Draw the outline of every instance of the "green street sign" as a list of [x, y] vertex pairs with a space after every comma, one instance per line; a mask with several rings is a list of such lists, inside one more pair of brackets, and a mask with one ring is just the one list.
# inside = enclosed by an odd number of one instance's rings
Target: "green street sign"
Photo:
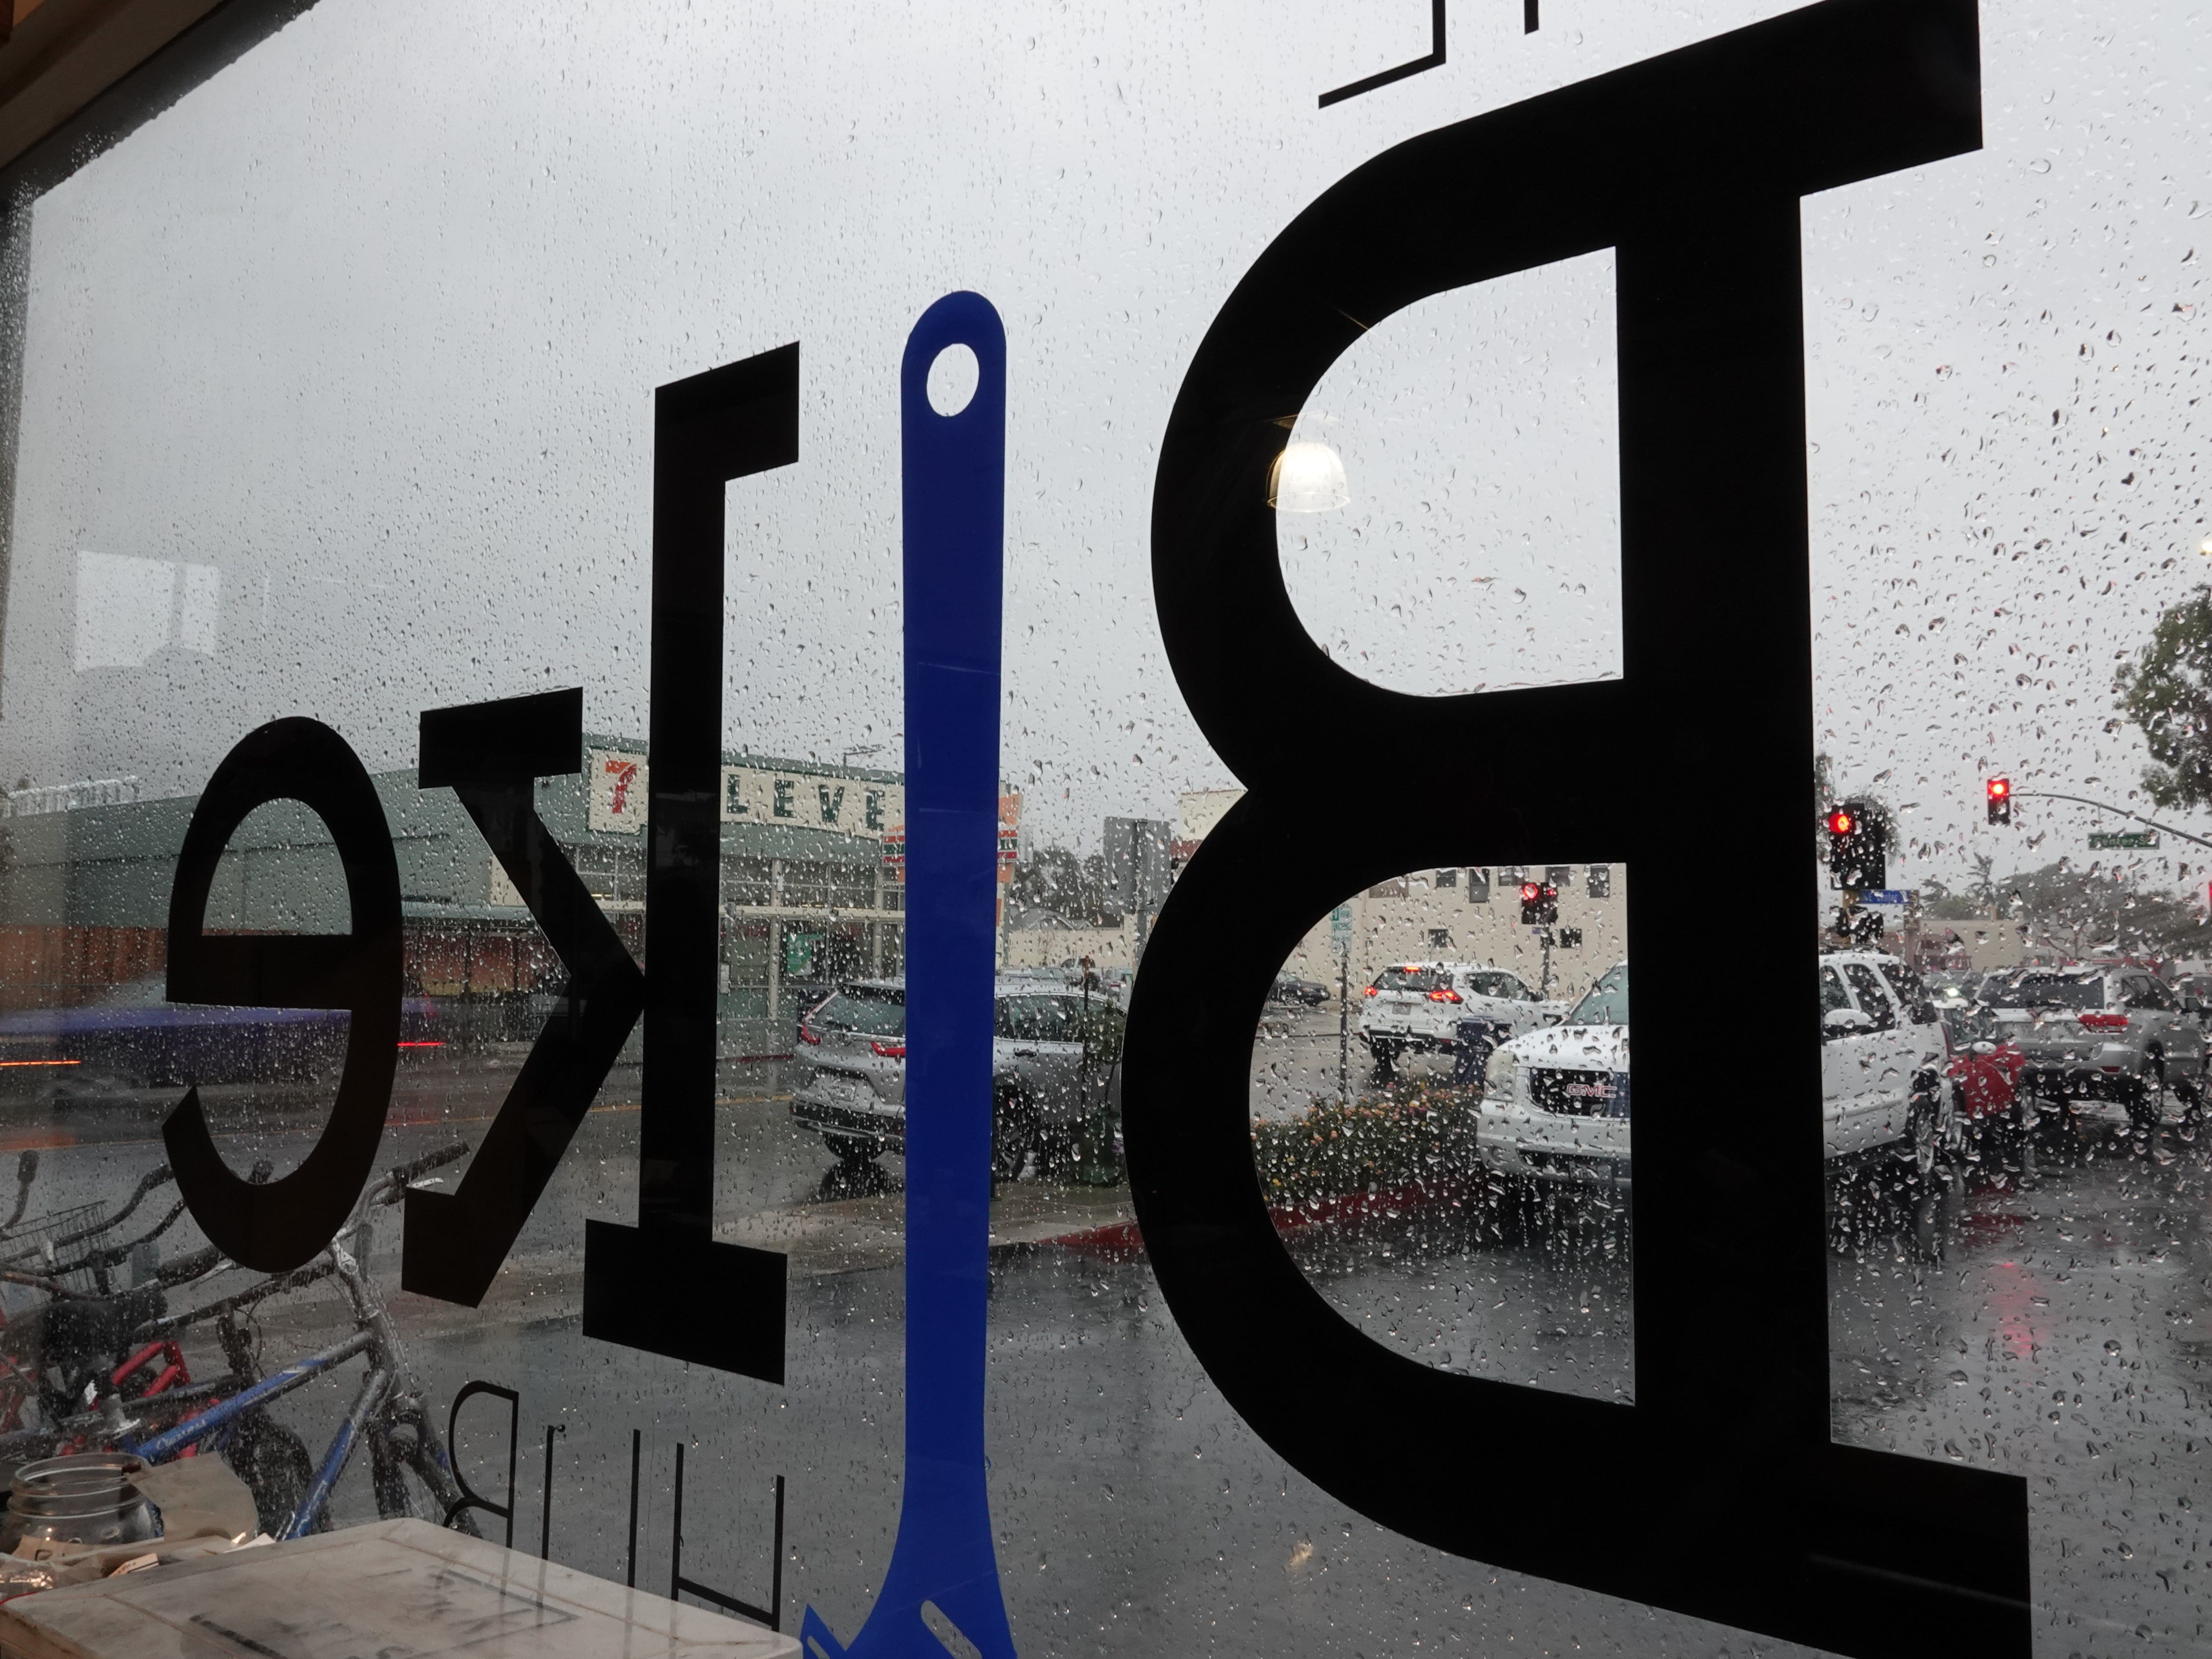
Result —
[[2093, 832], [2088, 839], [2092, 850], [2116, 849], [2148, 849], [2156, 848], [2159, 844], [2157, 832], [2150, 830], [2114, 832]]

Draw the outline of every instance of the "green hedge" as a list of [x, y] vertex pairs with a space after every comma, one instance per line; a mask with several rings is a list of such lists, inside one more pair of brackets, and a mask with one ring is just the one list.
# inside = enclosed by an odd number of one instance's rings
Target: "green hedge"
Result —
[[1272, 1207], [1297, 1206], [1334, 1198], [1401, 1188], [1419, 1182], [1454, 1181], [1469, 1175], [1476, 1166], [1475, 1139], [1480, 1115], [1479, 1095], [1474, 1091], [1413, 1088], [1401, 1094], [1362, 1098], [1349, 1105], [1318, 1097], [1309, 1111], [1287, 1122], [1257, 1124], [1253, 1130], [1254, 1155], [1264, 1195]]

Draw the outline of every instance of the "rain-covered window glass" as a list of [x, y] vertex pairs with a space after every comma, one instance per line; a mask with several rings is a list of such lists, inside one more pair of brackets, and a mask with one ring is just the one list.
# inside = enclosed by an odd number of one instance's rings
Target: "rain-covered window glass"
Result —
[[[2212, 530], [2204, 503], [2209, 31], [2189, 8], [1934, 0], [1094, 6], [950, 0], [848, 14], [748, 0], [238, 3], [107, 93], [39, 78], [150, 0], [19, 3], [0, 58], [0, 150], [46, 106], [82, 107], [0, 191], [0, 1480], [60, 1452], [143, 1456], [144, 1595], [194, 1577], [161, 1553], [414, 1518], [601, 1581], [780, 1628], [782, 1653], [1532, 1653], [2191, 1654], [2208, 1644], [2202, 1401], [2212, 1283]], [[0, 1527], [0, 1631], [52, 1565], [19, 1547]], [[1647, 1030], [1631, 1043], [1631, 912]]]

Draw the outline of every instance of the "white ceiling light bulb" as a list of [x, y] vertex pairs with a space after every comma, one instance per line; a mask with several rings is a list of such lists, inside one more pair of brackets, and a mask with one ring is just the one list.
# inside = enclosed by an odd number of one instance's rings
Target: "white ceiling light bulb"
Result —
[[1289, 443], [1270, 469], [1268, 505], [1287, 512], [1316, 513], [1345, 507], [1349, 499], [1346, 471], [1340, 458], [1331, 447], [1320, 441], [1303, 441]]

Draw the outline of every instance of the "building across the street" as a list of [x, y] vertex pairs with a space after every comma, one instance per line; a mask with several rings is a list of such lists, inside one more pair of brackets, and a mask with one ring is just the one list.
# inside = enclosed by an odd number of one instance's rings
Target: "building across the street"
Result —
[[[1349, 931], [1342, 975], [1355, 992], [1394, 963], [1449, 961], [1511, 969], [1533, 986], [1548, 981], [1553, 995], [1574, 997], [1626, 954], [1626, 865], [1599, 863], [1436, 869], [1412, 872], [1348, 896]], [[1011, 965], [1053, 966], [1088, 956], [1102, 968], [1134, 965], [1138, 932], [1133, 916], [1110, 927], [1073, 927], [1048, 915], [1016, 918], [1006, 940]], [[1182, 796], [1171, 843], [1178, 872], [1243, 792], [1228, 789], [1193, 792]], [[1283, 967], [1285, 973], [1336, 988], [1340, 977], [1336, 927], [1326, 918], [1306, 935]], [[1522, 923], [1518, 889], [1524, 880], [1551, 884], [1558, 891], [1558, 921], [1547, 931]]]
[[[720, 1050], [726, 1059], [788, 1052], [798, 1013], [836, 979], [903, 970], [902, 782], [897, 773], [729, 752], [723, 770]], [[106, 790], [0, 817], [0, 999], [7, 1008], [81, 1005], [162, 968], [174, 865], [197, 799], [136, 799]], [[535, 1022], [530, 999], [560, 984], [562, 971], [514, 887], [451, 791], [418, 789], [411, 768], [374, 778], [398, 855], [410, 990], [447, 1000], [447, 1029], [497, 1039], [526, 1037]], [[581, 773], [539, 781], [536, 809], [634, 956], [645, 960], [645, 823], [649, 760], [641, 743], [592, 736]], [[278, 801], [250, 814], [225, 851], [207, 915], [210, 928], [336, 932], [348, 926], [343, 872], [326, 828], [304, 806]]]

